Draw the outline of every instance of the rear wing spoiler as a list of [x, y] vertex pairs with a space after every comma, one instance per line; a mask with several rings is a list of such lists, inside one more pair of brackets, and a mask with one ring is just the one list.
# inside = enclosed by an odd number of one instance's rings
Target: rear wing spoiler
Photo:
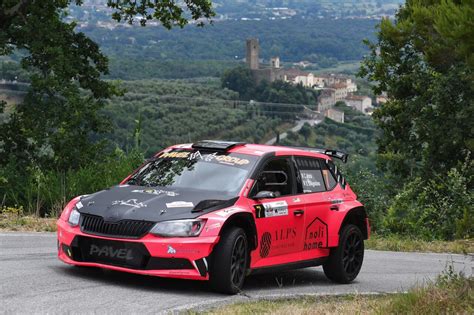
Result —
[[343, 163], [346, 163], [348, 159], [349, 154], [345, 153], [345, 152], [329, 149], [322, 149], [307, 147], [292, 147], [290, 148], [298, 149], [311, 152], [320, 153], [331, 157], [334, 158], [340, 159]]

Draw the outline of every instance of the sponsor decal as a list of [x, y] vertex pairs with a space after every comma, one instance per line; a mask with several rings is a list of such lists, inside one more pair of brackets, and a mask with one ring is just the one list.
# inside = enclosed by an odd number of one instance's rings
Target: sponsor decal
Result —
[[321, 248], [326, 248], [328, 243], [328, 227], [326, 223], [319, 218], [315, 218], [306, 228], [304, 247], [303, 250], [311, 250]]
[[194, 207], [194, 204], [192, 202], [180, 201], [174, 201], [176, 202], [166, 203], [167, 208], [181, 208], [190, 207]]
[[292, 199], [294, 203], [295, 202], [301, 202], [300, 198], [297, 197]]
[[167, 212], [166, 209], [162, 209], [160, 212], [160, 215], [162, 215]]
[[270, 233], [268, 232], [264, 232], [261, 238], [260, 245], [261, 243], [260, 250], [260, 256], [263, 258], [267, 257], [269, 255], [271, 244], [272, 238]]
[[147, 205], [142, 202], [138, 202], [137, 199], [130, 199], [125, 201], [123, 200], [117, 200], [112, 202], [112, 205], [123, 205], [138, 208], [147, 207]]
[[91, 245], [90, 247], [89, 254], [95, 256], [101, 257], [102, 256], [106, 257], [122, 259], [127, 260], [133, 260], [132, 251], [129, 249], [121, 248], [123, 249], [115, 249], [111, 246], [104, 246], [100, 247], [96, 245]]
[[260, 250], [260, 256], [263, 258], [269, 256], [272, 251], [280, 249], [284, 249], [294, 247], [297, 234], [296, 227], [285, 227], [287, 228], [278, 229], [272, 232], [264, 232], [261, 238], [260, 245], [261, 245]]
[[170, 245], [168, 245], [168, 248], [167, 253], [170, 254], [176, 254], [176, 250]]
[[151, 189], [143, 189], [141, 190], [132, 190], [132, 192], [136, 193], [140, 193], [158, 195], [165, 195], [171, 197], [179, 196], [179, 194], [175, 192], [163, 190]]
[[284, 216], [288, 215], [288, 206], [287, 202], [283, 200], [284, 201], [277, 201], [259, 204], [255, 205], [254, 207], [256, 211], [256, 217], [259, 218], [264, 218], [280, 216]]
[[95, 201], [89, 201], [87, 205], [87, 206], [91, 206], [95, 204]]
[[191, 151], [173, 151], [169, 152], [166, 152], [161, 155], [160, 158], [188, 158], [189, 154], [190, 156]]
[[249, 160], [236, 157], [228, 156], [224, 155], [220, 155], [215, 158], [218, 162], [225, 164], [234, 165], [245, 165], [250, 163]]
[[235, 165], [240, 165], [240, 166], [249, 164], [251, 162], [247, 159], [244, 159], [236, 157], [225, 155], [217, 155], [217, 153], [207, 154], [203, 154], [199, 151], [173, 151], [169, 152], [165, 152], [158, 157], [163, 158], [175, 158], [193, 160], [203, 160], [207, 162], [217, 162], [222, 164]]
[[203, 159], [203, 157], [200, 151], [197, 151], [190, 153], [188, 157], [189, 160], [192, 160]]
[[341, 199], [333, 199], [335, 200], [331, 200], [331, 204], [339, 204], [343, 203], [343, 200]]
[[76, 203], [76, 208], [79, 209], [83, 208], [83, 206], [82, 201], [81, 203], [80, 201]]

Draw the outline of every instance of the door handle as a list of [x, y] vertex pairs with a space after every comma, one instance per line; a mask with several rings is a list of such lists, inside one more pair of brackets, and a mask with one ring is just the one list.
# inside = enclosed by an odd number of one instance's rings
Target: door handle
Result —
[[333, 211], [338, 211], [339, 210], [339, 206], [337, 205], [332, 205], [331, 207], [330, 205], [330, 210]]
[[303, 214], [304, 212], [304, 210], [300, 209], [298, 209], [293, 212], [295, 216], [299, 216]]

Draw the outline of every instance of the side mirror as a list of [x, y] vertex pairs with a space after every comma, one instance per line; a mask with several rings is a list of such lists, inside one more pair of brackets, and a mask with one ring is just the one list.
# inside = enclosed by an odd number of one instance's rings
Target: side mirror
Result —
[[276, 196], [275, 192], [267, 191], [264, 190], [259, 192], [252, 198], [255, 199], [268, 199], [275, 198]]

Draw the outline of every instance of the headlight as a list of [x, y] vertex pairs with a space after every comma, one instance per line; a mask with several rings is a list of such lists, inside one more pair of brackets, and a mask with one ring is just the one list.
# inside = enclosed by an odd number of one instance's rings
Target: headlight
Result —
[[68, 221], [70, 225], [75, 226], [77, 226], [79, 224], [80, 214], [77, 210], [76, 208], [73, 208], [69, 216], [69, 217]]
[[200, 219], [191, 219], [189, 220], [180, 220], [159, 222], [151, 229], [150, 233], [161, 236], [170, 237], [189, 237], [198, 236], [201, 232], [205, 224], [206, 220]]

